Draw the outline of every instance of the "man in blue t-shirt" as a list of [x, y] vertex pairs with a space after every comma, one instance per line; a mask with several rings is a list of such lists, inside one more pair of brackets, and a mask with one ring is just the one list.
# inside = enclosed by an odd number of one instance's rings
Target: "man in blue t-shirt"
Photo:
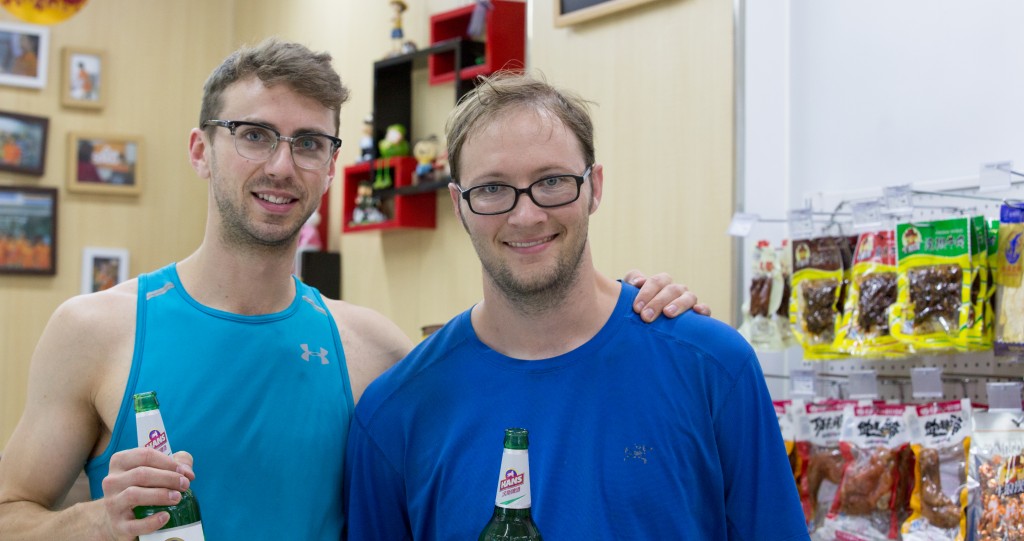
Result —
[[526, 75], [499, 74], [481, 83], [450, 115], [446, 129], [453, 180], [450, 197], [483, 266], [483, 301], [455, 318], [370, 385], [357, 406], [348, 440], [344, 491], [349, 539], [474, 539], [494, 510], [504, 428], [519, 427], [529, 430], [532, 516], [546, 539], [715, 539], [778, 540], [808, 539], [800, 505], [769, 395], [754, 351], [729, 326], [691, 313], [646, 325], [630, 310], [638, 290], [599, 274], [594, 267], [588, 240], [588, 217], [598, 209], [603, 196], [603, 166], [595, 162], [592, 124], [584, 101]]

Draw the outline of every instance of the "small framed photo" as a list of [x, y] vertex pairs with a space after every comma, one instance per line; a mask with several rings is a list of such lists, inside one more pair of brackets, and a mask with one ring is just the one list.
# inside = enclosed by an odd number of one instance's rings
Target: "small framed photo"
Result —
[[128, 279], [129, 259], [128, 249], [85, 247], [83, 251], [83, 256], [81, 280], [81, 293], [86, 294], [106, 290]]
[[98, 109], [103, 107], [106, 93], [103, 87], [103, 73], [105, 66], [105, 53], [99, 50], [69, 47], [63, 50], [63, 77], [62, 104], [71, 107]]
[[0, 22], [0, 84], [41, 89], [45, 87], [47, 74], [49, 50], [49, 29], [43, 26], [5, 22]]
[[56, 271], [57, 237], [57, 190], [52, 188], [23, 187], [15, 186], [0, 186], [0, 274], [27, 274], [54, 275]]
[[69, 137], [68, 180], [68, 190], [72, 192], [126, 195], [137, 195], [141, 193], [140, 174], [141, 139], [136, 136], [115, 136], [79, 133], [71, 133]]
[[44, 175], [49, 122], [48, 118], [3, 111], [0, 111], [0, 171], [5, 171], [40, 176]]

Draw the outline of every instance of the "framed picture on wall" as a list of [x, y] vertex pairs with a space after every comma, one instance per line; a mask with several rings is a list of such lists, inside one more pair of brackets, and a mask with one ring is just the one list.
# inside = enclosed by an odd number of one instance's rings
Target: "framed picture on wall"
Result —
[[556, 0], [554, 4], [555, 8], [555, 27], [563, 27], [583, 22], [657, 0]]
[[63, 51], [62, 73], [63, 78], [62, 87], [62, 104], [71, 107], [98, 109], [103, 107], [106, 93], [103, 84], [105, 63], [105, 53], [99, 50], [67, 47]]
[[45, 88], [48, 63], [49, 39], [49, 29], [43, 26], [5, 22], [0, 22], [0, 84], [24, 87]]
[[85, 247], [83, 251], [81, 278], [81, 293], [86, 294], [106, 290], [119, 283], [123, 282], [128, 279], [129, 254], [127, 249], [117, 248], [107, 248]]
[[77, 133], [69, 133], [68, 158], [68, 191], [80, 193], [96, 193], [126, 195], [137, 195], [141, 193], [140, 172], [141, 138], [134, 136], [117, 136]]
[[0, 171], [6, 171], [40, 176], [44, 174], [49, 120], [44, 117], [33, 116], [4, 111], [0, 111]]
[[56, 273], [57, 233], [57, 189], [45, 188], [10, 186], [0, 186], [0, 274], [29, 274], [52, 275]]

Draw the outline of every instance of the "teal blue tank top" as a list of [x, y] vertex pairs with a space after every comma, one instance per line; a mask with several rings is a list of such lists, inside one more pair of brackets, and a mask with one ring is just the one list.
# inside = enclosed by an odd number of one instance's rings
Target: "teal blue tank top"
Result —
[[156, 391], [172, 450], [186, 450], [194, 456], [196, 479], [192, 487], [199, 500], [206, 537], [209, 541], [247, 539], [340, 539], [344, 519], [341, 499], [343, 462], [353, 400], [344, 353], [337, 328], [318, 291], [295, 279], [297, 294], [290, 306], [279, 313], [245, 317], [200, 305], [183, 289], [174, 263], [153, 273], [140, 276], [134, 353], [127, 385], [108, 449], [85, 465], [93, 499], [103, 496], [101, 482], [108, 472], [110, 458], [115, 452], [138, 446], [132, 397], [137, 392]]

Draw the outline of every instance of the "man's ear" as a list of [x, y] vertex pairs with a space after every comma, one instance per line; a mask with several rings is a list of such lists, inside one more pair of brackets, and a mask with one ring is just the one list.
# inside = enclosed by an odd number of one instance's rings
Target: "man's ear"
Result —
[[448, 185], [450, 196], [452, 203], [454, 212], [456, 216], [462, 223], [468, 234], [468, 226], [462, 212], [461, 204], [462, 197], [459, 189], [455, 182], [450, 182]]
[[462, 219], [461, 209], [460, 207], [461, 193], [458, 188], [455, 182], [449, 182], [448, 186], [451, 200], [453, 206], [453, 210], [457, 218]]
[[594, 164], [590, 174], [590, 181], [592, 193], [591, 198], [592, 202], [590, 210], [590, 214], [594, 214], [599, 206], [603, 193], [603, 165], [599, 164]]
[[189, 156], [191, 165], [199, 177], [205, 179], [210, 179], [209, 157], [207, 153], [209, 145], [204, 132], [198, 128], [194, 128], [190, 131], [189, 140]]
[[338, 155], [339, 151], [337, 149], [334, 155], [330, 161], [327, 176], [325, 187], [320, 195], [323, 196], [329, 189], [332, 185], [334, 179], [336, 175], [336, 162]]

